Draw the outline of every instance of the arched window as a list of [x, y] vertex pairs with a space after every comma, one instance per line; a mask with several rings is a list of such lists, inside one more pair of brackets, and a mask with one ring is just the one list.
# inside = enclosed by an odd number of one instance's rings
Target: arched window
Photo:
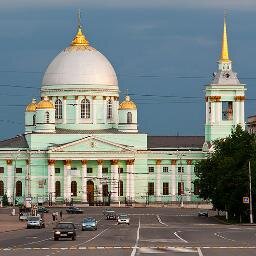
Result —
[[121, 179], [118, 184], [118, 196], [123, 196], [123, 182]]
[[50, 122], [50, 115], [48, 111], [45, 113], [45, 115], [46, 123], [49, 124]]
[[36, 115], [34, 113], [33, 118], [33, 126], [35, 126], [36, 122]]
[[131, 124], [132, 122], [132, 114], [133, 113], [129, 112], [127, 114], [127, 124]]
[[55, 195], [56, 197], [60, 197], [61, 195], [61, 185], [60, 181], [56, 181], [55, 184]]
[[17, 198], [18, 196], [22, 196], [22, 182], [21, 181], [17, 181], [16, 184], [16, 194]]
[[90, 118], [91, 111], [91, 107], [90, 102], [88, 99], [83, 99], [81, 102], [81, 118]]
[[4, 183], [1, 179], [0, 184], [0, 196], [4, 196]]
[[107, 119], [111, 119], [112, 117], [112, 102], [110, 98], [107, 102]]
[[71, 184], [71, 195], [73, 196], [77, 196], [77, 182], [76, 181], [72, 181]]
[[55, 118], [58, 119], [62, 119], [62, 101], [59, 99], [58, 98], [55, 102]]

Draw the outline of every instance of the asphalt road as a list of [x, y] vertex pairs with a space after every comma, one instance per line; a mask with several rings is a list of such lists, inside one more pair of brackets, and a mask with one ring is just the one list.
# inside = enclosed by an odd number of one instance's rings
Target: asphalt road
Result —
[[[189, 209], [153, 208], [114, 208], [119, 213], [124, 212], [129, 214], [130, 218], [130, 225], [117, 225], [116, 221], [106, 220], [102, 214], [103, 208], [90, 207], [85, 209], [85, 214], [81, 215], [69, 215], [65, 220], [74, 222], [77, 226], [77, 241], [65, 240], [53, 241], [53, 226], [49, 225], [44, 229], [27, 229], [2, 233], [0, 235], [0, 255], [30, 255], [37, 256], [95, 255], [99, 256], [103, 255], [120, 256], [150, 255], [205, 256], [251, 256], [256, 255], [256, 226], [230, 225], [225, 225], [218, 222], [212, 217], [197, 217], [198, 211]], [[98, 229], [95, 231], [81, 231], [80, 221], [86, 216], [90, 216], [95, 217], [98, 221]]]

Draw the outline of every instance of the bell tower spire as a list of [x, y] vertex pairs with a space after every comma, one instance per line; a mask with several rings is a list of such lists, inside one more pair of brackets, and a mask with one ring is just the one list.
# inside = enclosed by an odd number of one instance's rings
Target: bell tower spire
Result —
[[223, 70], [227, 71], [232, 69], [232, 62], [229, 58], [228, 43], [227, 31], [226, 18], [226, 14], [225, 12], [224, 17], [223, 32], [222, 41], [222, 45], [220, 57], [218, 62], [219, 64], [219, 70]]

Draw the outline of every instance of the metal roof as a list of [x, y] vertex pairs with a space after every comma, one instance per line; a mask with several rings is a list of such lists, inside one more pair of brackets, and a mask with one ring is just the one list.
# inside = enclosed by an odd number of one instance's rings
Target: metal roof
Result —
[[1, 141], [0, 142], [0, 148], [29, 148], [29, 147], [24, 134], [20, 134], [22, 135], [18, 135], [15, 137]]

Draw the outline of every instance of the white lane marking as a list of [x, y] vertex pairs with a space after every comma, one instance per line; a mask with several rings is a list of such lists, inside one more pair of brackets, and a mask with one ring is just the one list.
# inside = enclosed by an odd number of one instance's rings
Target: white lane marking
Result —
[[222, 239], [234, 242], [237, 242], [235, 240], [227, 238], [223, 236], [218, 233], [214, 233], [214, 235]]
[[163, 225], [168, 226], [166, 223], [162, 222], [162, 221], [159, 215], [157, 215], [158, 222]]
[[139, 251], [140, 253], [145, 254], [145, 253], [152, 254], [161, 254], [159, 253], [165, 254], [165, 252], [164, 251], [160, 251], [157, 249], [144, 247], [142, 248], [140, 248]]
[[106, 231], [110, 229], [110, 227], [109, 227], [105, 229], [101, 232], [95, 236], [88, 240], [82, 243], [78, 244], [75, 245], [77, 246], [88, 243], [89, 242], [95, 239]]
[[136, 250], [138, 247], [139, 236], [140, 230], [140, 217], [139, 219], [139, 223], [137, 231], [137, 235], [135, 245], [132, 251], [131, 256], [135, 256], [136, 252]]
[[189, 242], [179, 236], [176, 231], [175, 233], [174, 231], [174, 235], [182, 241], [186, 243], [187, 243]]
[[203, 254], [199, 246], [197, 249], [197, 251], [199, 256], [203, 256]]
[[179, 252], [184, 252], [186, 253], [193, 252], [191, 253], [198, 252], [193, 249], [184, 247], [168, 247], [168, 251]]

